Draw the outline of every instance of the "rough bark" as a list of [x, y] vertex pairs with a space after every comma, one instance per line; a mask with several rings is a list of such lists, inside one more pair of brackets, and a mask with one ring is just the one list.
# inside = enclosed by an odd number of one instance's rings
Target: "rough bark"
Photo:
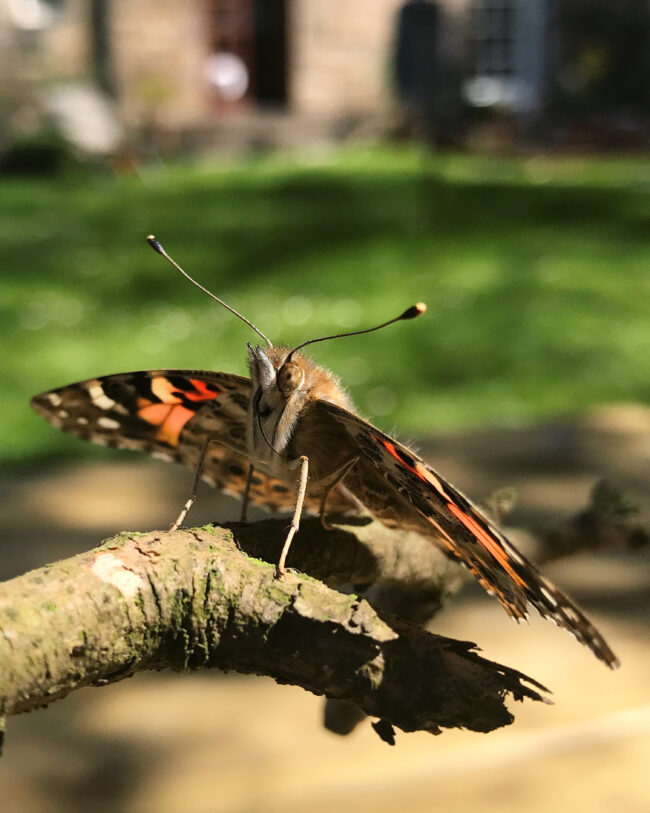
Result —
[[[81, 555], [35, 570], [0, 586], [0, 717], [44, 706], [83, 686], [114, 682], [141, 670], [218, 668], [268, 675], [329, 698], [324, 720], [330, 730], [346, 734], [367, 714], [382, 720], [376, 731], [390, 742], [390, 726], [435, 733], [447, 726], [487, 732], [512, 721], [506, 698], [543, 700], [544, 687], [518, 672], [479, 657], [473, 644], [433, 635], [419, 628], [463, 582], [462, 572], [419, 536], [393, 532], [363, 517], [326, 532], [316, 520], [304, 520], [287, 564], [300, 569], [276, 580], [274, 568], [285, 532], [285, 520], [174, 532], [124, 533]], [[533, 540], [538, 558], [551, 558], [594, 545], [594, 527], [599, 545], [637, 545], [648, 540], [647, 530], [630, 522], [631, 509], [618, 493], [599, 485], [589, 506], [570, 522]], [[373, 607], [367, 600], [327, 587], [344, 583], [372, 586]], [[508, 506], [503, 495], [491, 499], [489, 509], [500, 516]], [[521, 534], [521, 543], [530, 547], [531, 541]]]
[[[274, 578], [274, 566], [249, 556], [237, 547], [275, 546], [282, 523], [273, 522], [249, 527], [192, 529], [173, 533], [121, 534], [89, 552], [40, 569], [3, 584], [0, 590], [0, 701], [2, 713], [9, 715], [41, 707], [79, 687], [116, 681], [143, 669], [194, 669], [215, 667], [266, 675], [351, 704], [406, 731], [422, 729], [436, 733], [443, 727], [462, 727], [485, 732], [513, 721], [505, 703], [505, 697], [542, 699], [543, 687], [518, 672], [480, 658], [472, 644], [446, 639], [375, 611], [366, 600], [334, 591], [311, 576], [289, 572], [281, 581]], [[340, 577], [338, 544], [358, 549], [348, 575], [368, 575], [385, 564], [366, 553], [348, 530], [326, 535], [336, 577]], [[317, 544], [320, 531], [316, 522], [306, 522], [294, 560]]]

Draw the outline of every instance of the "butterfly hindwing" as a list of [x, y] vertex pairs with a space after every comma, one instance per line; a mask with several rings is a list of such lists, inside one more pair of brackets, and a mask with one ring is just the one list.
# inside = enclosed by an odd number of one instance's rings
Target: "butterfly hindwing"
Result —
[[359, 417], [335, 405], [322, 401], [319, 407], [346, 429], [360, 457], [360, 462], [345, 480], [345, 486], [373, 511], [374, 504], [390, 507], [401, 527], [410, 527], [432, 537], [449, 555], [465, 564], [487, 591], [494, 594], [510, 615], [516, 618], [526, 618], [526, 604], [531, 604], [544, 616], [552, 619], [593, 650], [596, 655], [612, 667], [618, 665], [618, 661], [601, 635], [578, 608], [557, 588], [542, 576], [534, 565], [524, 557], [483, 512], [457, 489], [445, 480], [413, 452]]

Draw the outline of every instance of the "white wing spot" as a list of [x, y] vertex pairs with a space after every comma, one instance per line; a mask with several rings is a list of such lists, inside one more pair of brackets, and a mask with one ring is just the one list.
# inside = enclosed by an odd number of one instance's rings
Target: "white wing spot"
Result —
[[166, 452], [160, 451], [151, 451], [151, 455], [153, 458], [167, 462], [174, 462], [174, 456]]
[[87, 384], [87, 388], [90, 398], [97, 407], [104, 410], [110, 410], [116, 408], [116, 402], [105, 394], [103, 388], [99, 382], [96, 380]]
[[149, 451], [149, 444], [145, 441], [132, 438], [118, 436], [118, 437], [112, 439], [117, 442], [119, 448], [138, 451]]
[[47, 398], [52, 405], [56, 407], [62, 403], [62, 399], [60, 395], [55, 392], [51, 392], [46, 395]]
[[69, 414], [67, 410], [61, 408], [58, 412], [58, 417], [62, 419], [66, 419], [69, 418]]
[[77, 423], [80, 425], [88, 425], [89, 421], [86, 417], [80, 415], [77, 419]]
[[116, 430], [120, 428], [120, 424], [119, 421], [113, 419], [105, 416], [100, 416], [97, 420], [97, 425], [102, 428], [112, 430]]
[[108, 438], [98, 433], [92, 433], [89, 437], [90, 441], [96, 444], [100, 445], [107, 446], [109, 442]]
[[518, 563], [522, 565], [526, 565], [523, 559], [517, 550], [499, 533], [499, 539], [501, 540], [504, 547], [507, 553], [509, 558]]

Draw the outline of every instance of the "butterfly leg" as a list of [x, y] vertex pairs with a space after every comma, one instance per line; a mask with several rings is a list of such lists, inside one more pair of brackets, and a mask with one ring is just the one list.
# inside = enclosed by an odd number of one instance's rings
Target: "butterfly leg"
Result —
[[333, 530], [332, 526], [327, 522], [325, 514], [327, 501], [331, 493], [335, 487], [342, 483], [342, 482], [349, 472], [359, 460], [359, 456], [356, 456], [344, 462], [338, 471], [334, 474], [334, 478], [331, 483], [324, 492], [321, 500], [319, 513], [321, 524], [325, 530]]
[[249, 502], [250, 487], [251, 487], [253, 475], [255, 470], [253, 465], [250, 463], [243, 497], [240, 518], [240, 523], [247, 523], [247, 513]]
[[300, 468], [299, 483], [295, 509], [292, 520], [280, 557], [276, 570], [276, 576], [280, 577], [284, 574], [286, 558], [290, 548], [292, 540], [298, 529], [307, 487], [309, 467], [309, 459], [305, 456], [299, 457]]
[[201, 450], [196, 468], [191, 494], [183, 507], [176, 520], [170, 525], [170, 531], [176, 531], [184, 520], [196, 499], [198, 486], [207, 450], [214, 437], [208, 436], [204, 442]]

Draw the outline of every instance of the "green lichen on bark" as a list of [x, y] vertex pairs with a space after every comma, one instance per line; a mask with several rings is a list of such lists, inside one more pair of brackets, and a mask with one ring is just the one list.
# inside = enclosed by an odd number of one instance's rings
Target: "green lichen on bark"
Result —
[[[390, 557], [382, 561], [372, 540], [360, 541], [352, 528], [322, 536], [318, 524], [305, 522], [294, 560], [317, 561], [310, 577], [293, 571], [277, 580], [274, 564], [252, 557], [267, 551], [272, 563], [281, 537], [277, 523], [184, 531], [118, 535], [93, 550], [0, 585], [0, 712], [14, 714], [47, 704], [84, 685], [113, 682], [143, 669], [176, 669], [219, 668], [266, 675], [351, 704], [404, 729], [438, 731], [440, 726], [462, 726], [484, 731], [512, 721], [503, 701], [507, 693], [541, 699], [533, 683], [518, 673], [480, 658], [465, 644], [444, 639], [376, 611], [367, 600], [333, 590], [317, 578], [339, 578], [346, 568], [338, 546], [341, 542], [352, 558], [346, 575], [378, 576]], [[420, 560], [420, 570], [410, 568], [419, 584], [427, 567], [434, 573], [436, 564]], [[329, 546], [320, 559], [313, 557], [315, 544]]]

